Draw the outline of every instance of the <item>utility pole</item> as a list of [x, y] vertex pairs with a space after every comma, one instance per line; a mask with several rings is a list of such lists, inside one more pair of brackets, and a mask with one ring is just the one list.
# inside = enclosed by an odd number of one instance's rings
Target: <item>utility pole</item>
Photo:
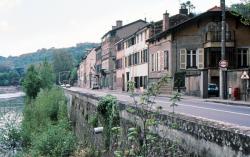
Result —
[[[220, 0], [222, 13], [221, 30], [221, 60], [225, 60], [225, 55], [226, 45], [225, 36], [226, 32], [225, 28], [226, 26], [226, 22], [225, 5], [225, 0]], [[226, 99], [227, 97], [227, 85], [226, 74], [226, 70], [220, 67], [220, 96], [222, 99]]]

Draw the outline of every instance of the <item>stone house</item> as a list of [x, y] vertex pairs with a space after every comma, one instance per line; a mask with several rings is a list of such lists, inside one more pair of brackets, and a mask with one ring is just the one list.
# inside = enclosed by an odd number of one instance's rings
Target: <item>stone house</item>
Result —
[[115, 89], [125, 91], [125, 61], [124, 54], [125, 56], [124, 50], [125, 52], [124, 47], [124, 39], [123, 39], [119, 41], [115, 44], [116, 48], [116, 55], [115, 72], [116, 78], [115, 82], [116, 82], [114, 86], [115, 86]]
[[[183, 22], [159, 34], [155, 38], [156, 40], [169, 39], [170, 45], [170, 50], [172, 61], [172, 66], [171, 70], [173, 71], [172, 75], [177, 79], [176, 74], [182, 74], [182, 84], [185, 89], [186, 94], [206, 97], [205, 92], [208, 88], [208, 83], [216, 83], [219, 87], [219, 63], [221, 56], [221, 10], [218, 6]], [[239, 77], [243, 70], [249, 71], [250, 59], [249, 51], [250, 45], [250, 40], [249, 36], [250, 32], [250, 27], [244, 25], [240, 22], [240, 18], [233, 15], [228, 11], [226, 13], [226, 58], [229, 62], [229, 66], [227, 72], [228, 87], [237, 87], [242, 88], [242, 82]]]
[[100, 89], [101, 85], [101, 75], [102, 61], [102, 57], [101, 46], [100, 46], [95, 49], [96, 53], [96, 60], [95, 67], [96, 73], [97, 85]]
[[95, 66], [96, 62], [96, 49], [94, 48], [92, 49], [87, 51], [86, 55], [83, 59], [79, 66], [78, 73], [78, 85], [83, 88], [93, 88], [94, 86], [97, 82]]
[[[158, 21], [158, 26], [156, 30], [157, 34], [152, 34], [155, 32], [154, 27], [151, 28], [153, 28], [151, 32], [152, 36], [149, 40], [147, 40], [148, 44], [149, 56], [149, 73], [148, 78], [149, 84], [159, 81], [163, 76], [167, 75], [170, 79], [174, 77], [176, 67], [175, 64], [176, 63], [174, 55], [172, 49], [172, 39], [171, 35], [166, 35], [163, 33], [167, 31], [171, 28], [189, 19], [186, 9], [180, 9], [180, 13], [170, 17], [168, 13], [167, 12], [163, 14], [163, 20]], [[161, 87], [161, 93], [170, 94], [172, 94], [171, 93], [173, 89], [173, 83], [171, 80], [170, 82]]]
[[143, 27], [148, 23], [142, 20], [138, 20], [123, 26], [121, 21], [117, 21], [115, 26], [112, 27], [112, 30], [108, 31], [102, 38], [101, 45], [102, 61], [101, 70], [101, 86], [104, 88], [114, 89], [114, 85], [116, 80], [115, 71], [116, 53], [116, 49], [115, 44], [120, 40], [126, 38], [131, 35], [133, 34], [139, 29]]

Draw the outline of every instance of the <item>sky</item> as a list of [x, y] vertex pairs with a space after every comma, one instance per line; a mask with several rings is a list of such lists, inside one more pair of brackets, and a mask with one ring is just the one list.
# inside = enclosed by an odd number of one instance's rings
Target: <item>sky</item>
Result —
[[[111, 25], [115, 25], [115, 20], [122, 20], [124, 25], [139, 19], [147, 19], [147, 21], [156, 21], [162, 19], [163, 13], [167, 11], [171, 15], [178, 14], [180, 3], [185, 2], [184, 0], [0, 0], [0, 56], [15, 56], [26, 53], [34, 52], [38, 49], [56, 47], [56, 48], [73, 46], [77, 43], [86, 42], [100, 42], [101, 36], [111, 29]], [[201, 13], [211, 8], [216, 5], [219, 6], [220, 2], [219, 0], [191, 0], [191, 2], [196, 7], [195, 12]], [[227, 5], [238, 2], [240, 0], [226, 0]]]

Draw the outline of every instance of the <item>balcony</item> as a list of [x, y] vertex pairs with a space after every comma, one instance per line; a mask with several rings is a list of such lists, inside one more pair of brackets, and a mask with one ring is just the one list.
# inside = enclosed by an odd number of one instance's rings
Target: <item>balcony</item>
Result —
[[[206, 48], [211, 47], [221, 47], [221, 31], [210, 31], [206, 33], [205, 39], [205, 43], [204, 47]], [[234, 47], [235, 39], [235, 35], [234, 31], [226, 31], [226, 32], [225, 36], [226, 35], [225, 39], [226, 43], [226, 47]]]

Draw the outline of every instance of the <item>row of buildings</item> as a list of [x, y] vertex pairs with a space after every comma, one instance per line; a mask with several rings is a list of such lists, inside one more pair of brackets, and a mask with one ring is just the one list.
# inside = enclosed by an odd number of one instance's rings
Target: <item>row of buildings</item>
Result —
[[[124, 91], [128, 91], [128, 81], [134, 81], [136, 89], [140, 90], [147, 89], [148, 85], [159, 80], [162, 77], [166, 75], [172, 80], [161, 87], [161, 92], [169, 94], [177, 88], [182, 89], [186, 94], [207, 97], [208, 84], [213, 83], [219, 85], [219, 62], [221, 58], [221, 8], [216, 6], [203, 13], [195, 16], [190, 16], [187, 8], [182, 7], [177, 15], [171, 16], [166, 12], [161, 20], [149, 23], [143, 20], [139, 20], [125, 25], [121, 21], [117, 21], [115, 26], [109, 31], [102, 36], [100, 46], [89, 51], [80, 64], [78, 70], [78, 85], [82, 87], [91, 88], [95, 88], [99, 87]], [[243, 71], [249, 71], [250, 63], [250, 27], [242, 24], [239, 17], [235, 16], [226, 10], [226, 58], [229, 64], [227, 71], [227, 86], [231, 88], [236, 88], [244, 89], [242, 81], [240, 77]]]

